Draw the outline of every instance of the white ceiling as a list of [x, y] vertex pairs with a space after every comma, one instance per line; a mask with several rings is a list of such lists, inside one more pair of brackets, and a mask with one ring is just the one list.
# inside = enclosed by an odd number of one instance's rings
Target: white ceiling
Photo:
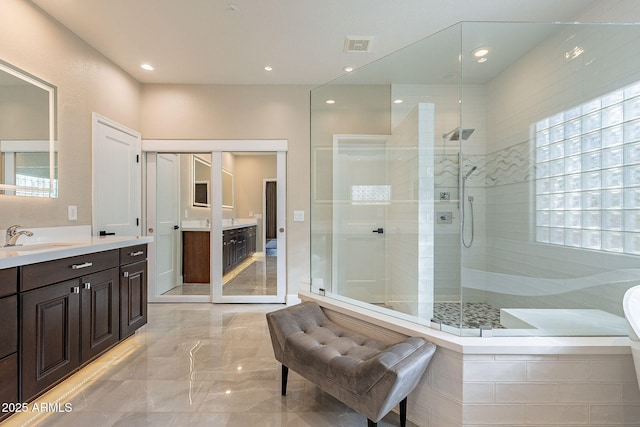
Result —
[[[409, 44], [461, 21], [518, 21], [537, 22], [572, 21], [594, 1], [592, 0], [232, 0], [30, 0], [142, 83], [231, 84], [305, 84], [318, 85], [344, 74], [343, 68], [348, 65], [358, 67], [373, 61]], [[343, 53], [344, 36], [373, 36], [370, 53]], [[150, 72], [139, 69], [143, 62], [151, 63], [156, 69]], [[274, 67], [272, 72], [263, 71], [265, 64]]]

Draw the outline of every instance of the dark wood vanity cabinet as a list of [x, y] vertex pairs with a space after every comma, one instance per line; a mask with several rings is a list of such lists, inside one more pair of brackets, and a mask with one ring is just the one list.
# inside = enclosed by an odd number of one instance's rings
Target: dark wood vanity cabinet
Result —
[[[186, 283], [210, 283], [210, 231], [183, 231], [183, 281]], [[256, 252], [256, 226], [249, 226], [230, 229], [223, 231], [223, 241], [222, 260], [223, 274], [227, 273], [249, 256]]]
[[21, 301], [21, 381], [22, 387], [21, 400], [26, 402], [74, 371], [80, 365], [80, 293], [78, 280], [69, 280], [56, 284], [47, 286], [26, 292], [20, 295]]
[[[19, 395], [18, 346], [18, 327], [17, 268], [0, 269], [0, 325], [3, 325], [0, 329], [0, 403], [11, 402], [18, 402]], [[0, 420], [11, 414], [9, 413], [0, 413]]]
[[99, 252], [19, 267], [19, 291], [18, 298], [20, 307], [18, 368], [20, 375], [21, 392], [13, 402], [29, 401], [111, 347], [146, 323], [147, 303], [146, 244], [132, 247]]
[[183, 231], [183, 282], [188, 283], [210, 283], [210, 231]]
[[231, 270], [248, 257], [256, 252], [256, 226], [245, 227], [227, 230], [223, 231], [223, 274]]
[[99, 355], [120, 340], [120, 327], [119, 310], [120, 295], [119, 268], [112, 268], [107, 270], [87, 276], [81, 277], [81, 356], [80, 363], [84, 363]]
[[120, 259], [121, 263], [120, 272], [120, 340], [132, 335], [139, 328], [147, 323], [147, 266], [146, 257], [147, 245], [139, 245], [131, 247], [120, 249]]

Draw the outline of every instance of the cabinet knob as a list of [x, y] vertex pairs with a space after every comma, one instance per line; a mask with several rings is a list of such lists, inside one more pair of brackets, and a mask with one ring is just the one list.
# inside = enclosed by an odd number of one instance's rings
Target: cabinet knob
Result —
[[91, 283], [89, 282], [85, 283], [84, 284], [84, 289], [87, 289], [85, 290], [91, 289]]
[[80, 289], [77, 285], [76, 287], [72, 287], [71, 289], [71, 293], [74, 294], [78, 294], [80, 293]]
[[127, 278], [129, 277], [129, 273], [128, 271], [124, 271], [123, 273], [123, 277]]

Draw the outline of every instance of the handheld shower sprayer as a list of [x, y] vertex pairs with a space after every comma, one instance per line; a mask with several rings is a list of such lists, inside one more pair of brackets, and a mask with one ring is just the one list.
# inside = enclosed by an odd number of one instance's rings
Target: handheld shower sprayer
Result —
[[[469, 195], [468, 199], [471, 211], [471, 239], [467, 244], [465, 237], [465, 203], [466, 181], [473, 173], [477, 168], [477, 166], [472, 166], [470, 170], [462, 177], [461, 190], [461, 198], [460, 202], [461, 214], [461, 239], [463, 244], [465, 248], [470, 248], [473, 243], [474, 237], [474, 228], [473, 205], [473, 197]], [[462, 159], [460, 155], [460, 166], [462, 163]], [[462, 168], [460, 168], [460, 172], [462, 172]]]
[[473, 166], [462, 179], [465, 180], [469, 178], [469, 176], [478, 168], [475, 166]]

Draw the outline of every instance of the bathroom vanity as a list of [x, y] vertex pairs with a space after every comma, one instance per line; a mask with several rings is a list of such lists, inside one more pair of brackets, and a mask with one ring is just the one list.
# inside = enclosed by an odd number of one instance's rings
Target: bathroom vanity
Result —
[[116, 344], [131, 335], [147, 321], [147, 245], [152, 238], [122, 237], [110, 236], [106, 237], [91, 237], [68, 243], [46, 243], [0, 249], [0, 320], [3, 326], [0, 330], [0, 402], [7, 403], [28, 402]]
[[[210, 259], [210, 232], [208, 228], [183, 228], [183, 274], [185, 283], [210, 283], [209, 269]], [[251, 255], [256, 252], [257, 225], [238, 224], [223, 227], [223, 275], [231, 270]]]

